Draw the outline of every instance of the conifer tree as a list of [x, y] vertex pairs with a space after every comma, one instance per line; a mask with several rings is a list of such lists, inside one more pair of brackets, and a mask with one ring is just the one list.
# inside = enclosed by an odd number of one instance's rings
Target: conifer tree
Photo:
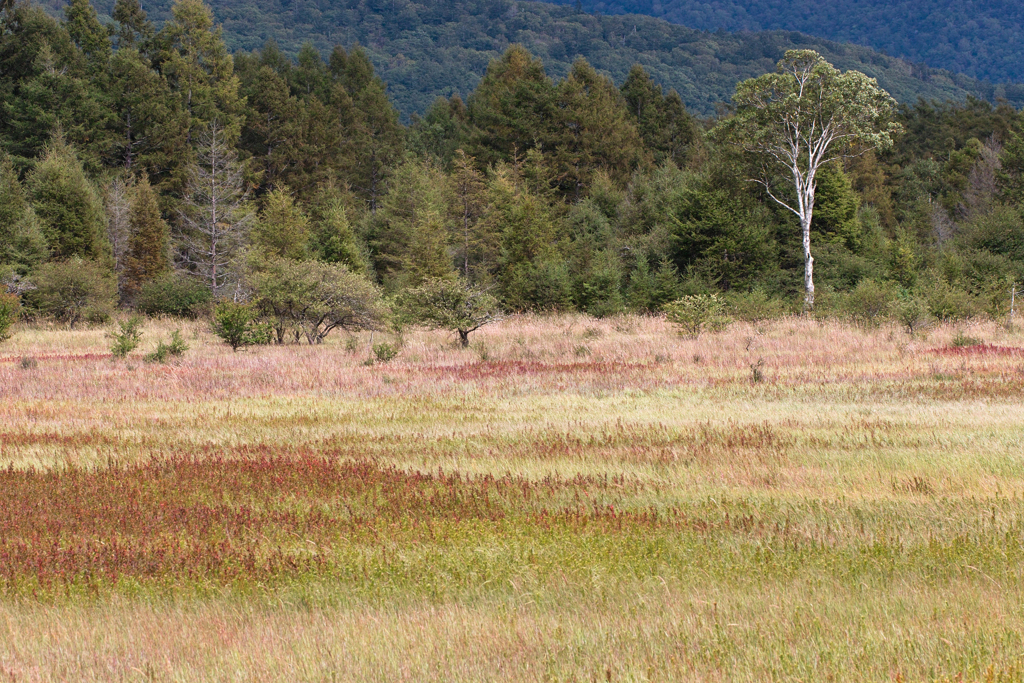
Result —
[[237, 282], [238, 268], [237, 258], [252, 216], [248, 205], [242, 167], [233, 148], [227, 144], [225, 131], [214, 121], [200, 136], [195, 161], [188, 166], [185, 197], [178, 211], [180, 256], [194, 276], [206, 285], [215, 296], [228, 294]]
[[264, 208], [258, 220], [251, 231], [250, 240], [258, 255], [268, 259], [274, 258], [303, 259], [307, 256], [308, 219], [294, 201], [286, 187], [279, 187], [270, 192], [264, 199]]
[[320, 187], [311, 207], [311, 227], [310, 252], [319, 260], [330, 263], [337, 263], [347, 266], [351, 271], [361, 273], [366, 271], [367, 266], [360, 242], [351, 226], [345, 202], [341, 192], [332, 184], [325, 184]]
[[161, 38], [168, 46], [161, 68], [173, 90], [178, 96], [186, 116], [186, 142], [192, 145], [194, 136], [215, 120], [227, 143], [235, 143], [240, 131], [242, 110], [238, 89], [238, 78], [234, 75], [232, 58], [224, 44], [220, 27], [214, 28], [211, 10], [200, 0], [176, 0], [171, 12], [172, 16], [161, 32]]
[[122, 300], [133, 301], [143, 285], [169, 270], [169, 227], [161, 216], [156, 193], [146, 176], [142, 176], [134, 185], [129, 215], [130, 234], [121, 283]]
[[672, 89], [667, 96], [663, 95], [661, 86], [656, 84], [644, 67], [638, 64], [633, 66], [621, 88], [629, 112], [637, 123], [638, 130], [647, 149], [653, 153], [655, 163], [660, 164], [668, 160], [680, 166], [684, 163], [692, 146], [699, 138], [697, 124], [687, 111], [677, 92]]
[[638, 166], [647, 161], [642, 142], [634, 124], [630, 119], [621, 95], [609, 78], [600, 75], [582, 58], [578, 58], [574, 64], [570, 73], [558, 86], [558, 106], [557, 127], [547, 147], [553, 148], [551, 162], [556, 173], [555, 180], [561, 192], [577, 201], [583, 197], [595, 171], [602, 170], [618, 183], [624, 183]]
[[9, 158], [0, 154], [0, 276], [2, 271], [12, 269], [20, 275], [26, 274], [29, 269], [45, 260], [48, 252], [45, 239], [38, 218], [25, 199], [24, 192], [15, 170]]
[[88, 178], [74, 150], [58, 131], [48, 144], [44, 157], [26, 178], [32, 205], [42, 222], [49, 249], [54, 258], [62, 260], [76, 256], [88, 259], [102, 259], [110, 257], [110, 248], [105, 236], [105, 217], [100, 196]]
[[486, 210], [486, 182], [483, 176], [475, 167], [475, 160], [460, 149], [455, 153], [451, 178], [454, 196], [454, 215], [461, 230], [461, 250], [460, 256], [462, 275], [467, 281], [471, 281], [471, 260], [476, 261], [479, 257], [478, 253], [479, 239], [477, 233], [477, 227]]
[[155, 30], [146, 13], [138, 0], [115, 0], [112, 17], [117, 24], [117, 37], [118, 49], [135, 48], [142, 53], [146, 53], [150, 47], [155, 36]]

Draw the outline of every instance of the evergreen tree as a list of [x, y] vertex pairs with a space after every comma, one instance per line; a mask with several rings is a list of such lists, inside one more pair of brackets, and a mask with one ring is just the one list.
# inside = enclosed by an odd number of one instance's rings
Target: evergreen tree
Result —
[[308, 219], [295, 204], [286, 187], [279, 187], [269, 193], [264, 199], [264, 208], [250, 235], [251, 244], [260, 256], [267, 259], [278, 258], [286, 258], [296, 260], [304, 259], [307, 255]]
[[117, 45], [119, 50], [127, 48], [134, 48], [145, 54], [152, 46], [155, 35], [155, 30], [146, 13], [138, 0], [115, 0], [112, 17], [117, 24]]
[[483, 164], [491, 164], [500, 161], [511, 161], [516, 154], [524, 154], [540, 140], [546, 139], [552, 123], [556, 119], [555, 104], [556, 88], [547, 76], [540, 60], [535, 58], [520, 44], [509, 46], [500, 59], [491, 62], [484, 77], [469, 99], [468, 106], [468, 118], [474, 129], [468, 151]]
[[54, 258], [62, 260], [76, 256], [88, 259], [104, 259], [110, 256], [110, 247], [105, 237], [105, 216], [99, 195], [87, 176], [74, 150], [58, 131], [51, 140], [42, 159], [28, 176], [27, 182], [32, 205], [42, 222], [49, 249]]
[[551, 149], [551, 163], [556, 175], [555, 182], [562, 193], [578, 201], [583, 197], [595, 171], [602, 170], [617, 182], [624, 184], [637, 166], [646, 161], [642, 142], [634, 124], [630, 118], [621, 95], [610, 79], [599, 75], [584, 59], [580, 58], [574, 63], [571, 73], [558, 85], [557, 104], [557, 127], [546, 146]]
[[121, 283], [122, 300], [133, 301], [143, 286], [170, 269], [169, 250], [169, 228], [161, 215], [156, 194], [147, 177], [143, 176], [134, 184], [129, 216], [130, 234]]
[[100, 23], [94, 8], [89, 0], [71, 0], [70, 4], [65, 8], [65, 26], [69, 35], [84, 56], [88, 71], [94, 79], [102, 77], [107, 68], [111, 53], [111, 46], [110, 35], [105, 27]]
[[343, 264], [354, 272], [363, 273], [367, 266], [361, 245], [349, 221], [345, 202], [341, 192], [332, 184], [325, 184], [320, 187], [312, 204], [311, 213], [312, 232], [310, 242], [310, 250], [317, 259], [325, 262]]
[[461, 252], [459, 258], [463, 277], [469, 282], [471, 279], [471, 259], [474, 267], [479, 259], [478, 223], [487, 210], [486, 183], [484, 177], [475, 167], [475, 160], [460, 149], [455, 154], [451, 179], [454, 197], [453, 213], [459, 227]]
[[33, 267], [46, 259], [48, 250], [39, 220], [25, 199], [24, 192], [15, 170], [9, 158], [0, 154], [0, 276], [4, 270], [12, 269], [20, 275], [24, 275]]
[[211, 10], [200, 0], [177, 0], [171, 10], [172, 16], [161, 32], [161, 40], [167, 47], [161, 67], [172, 89], [178, 96], [186, 116], [186, 142], [191, 145], [196, 134], [215, 120], [227, 143], [234, 143], [239, 135], [242, 115], [242, 103], [239, 98], [237, 77], [233, 73], [233, 61], [223, 42], [221, 28], [214, 28]]
[[647, 149], [652, 152], [655, 163], [659, 164], [669, 161], [681, 166], [686, 160], [692, 147], [699, 138], [699, 131], [695, 120], [687, 111], [679, 95], [673, 90], [665, 97], [660, 86], [656, 84], [644, 67], [638, 64], [633, 66], [621, 88], [627, 107], [637, 124], [638, 130]]
[[179, 210], [179, 234], [180, 256], [190, 269], [190, 273], [203, 283], [215, 296], [228, 294], [237, 283], [239, 252], [244, 243], [245, 233], [251, 219], [244, 182], [242, 165], [238, 161], [236, 152], [226, 141], [227, 134], [215, 121], [199, 137], [196, 160], [188, 166], [185, 197]]

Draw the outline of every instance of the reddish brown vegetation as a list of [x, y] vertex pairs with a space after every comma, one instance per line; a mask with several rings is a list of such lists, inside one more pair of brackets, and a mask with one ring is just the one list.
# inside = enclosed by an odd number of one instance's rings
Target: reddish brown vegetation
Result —
[[1024, 356], [1024, 348], [998, 346], [989, 344], [977, 344], [973, 345], [959, 347], [953, 346], [936, 349], [932, 349], [930, 353], [946, 356]]

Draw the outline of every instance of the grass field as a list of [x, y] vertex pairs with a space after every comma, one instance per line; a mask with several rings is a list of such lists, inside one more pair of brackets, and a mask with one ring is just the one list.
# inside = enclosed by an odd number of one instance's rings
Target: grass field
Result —
[[[465, 351], [440, 331], [407, 333], [396, 361], [367, 365], [369, 336], [329, 338], [324, 346], [261, 347], [233, 353], [198, 323], [148, 322], [137, 357], [112, 361], [103, 331], [24, 327], [0, 347], [0, 681], [548, 681], [916, 681], [945, 680], [1024, 681], [1024, 349], [1024, 335], [993, 324], [936, 328], [915, 339], [895, 328], [865, 329], [801, 319], [734, 325], [725, 332], [684, 340], [659, 318], [525, 317], [478, 331]], [[191, 348], [181, 360], [149, 365], [140, 358], [179, 325]], [[951, 347], [958, 331], [988, 346]]]

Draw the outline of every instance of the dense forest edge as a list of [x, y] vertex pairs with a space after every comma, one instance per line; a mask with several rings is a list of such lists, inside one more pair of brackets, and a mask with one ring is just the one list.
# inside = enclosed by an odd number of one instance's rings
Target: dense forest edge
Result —
[[[515, 44], [494, 59], [469, 97], [439, 98], [406, 126], [365, 49], [335, 47], [327, 59], [310, 43], [293, 59], [274, 44], [233, 56], [202, 0], [179, 0], [159, 31], [136, 0], [118, 0], [106, 26], [88, 0], [75, 0], [60, 21], [29, 3], [7, 3], [0, 10], [0, 88], [4, 111], [0, 128], [0, 319], [51, 317], [67, 325], [102, 323], [126, 309], [153, 315], [211, 316], [230, 344], [320, 342], [334, 329], [379, 329], [416, 323], [457, 331], [465, 344], [471, 331], [511, 311], [582, 311], [594, 316], [659, 312], [680, 299], [702, 308], [708, 323], [727, 318], [757, 319], [801, 311], [803, 261], [798, 222], [754, 182], [757, 161], [711, 134], [732, 114], [724, 109], [716, 120], [694, 117], [677, 91], [664, 89], [640, 63], [618, 84], [578, 57], [565, 77], [551, 78], [542, 59]], [[894, 317], [912, 333], [931, 320], [1005, 319], [1024, 270], [1022, 115], [1012, 105], [970, 98], [964, 102], [902, 104], [895, 117], [902, 132], [889, 149], [863, 151], [820, 169], [812, 233], [818, 292], [813, 313], [871, 324]]]
[[[965, 100], [969, 95], [994, 102], [1001, 98], [1018, 107], [1024, 105], [1024, 85], [997, 78], [995, 84], [963, 75], [897, 59], [865, 47], [811, 37], [815, 32], [708, 33], [647, 16], [597, 16], [575, 7], [511, 0], [438, 0], [425, 5], [405, 0], [336, 0], [312, 2], [308, 0], [216, 0], [209, 4], [216, 24], [223, 26], [222, 39], [231, 53], [258, 51], [271, 39], [283, 53], [294, 59], [308, 42], [326, 58], [337, 44], [350, 50], [359, 44], [387, 87], [388, 95], [407, 122], [412, 113], [422, 114], [437, 96], [468, 98], [486, 72], [489, 63], [513, 44], [521, 44], [543, 61], [547, 74], [563, 79], [580, 56], [617, 83], [623, 82], [634, 64], [641, 64], [665, 90], [676, 89], [689, 111], [701, 116], [715, 116], [717, 107], [729, 101], [736, 83], [773, 69], [776, 62], [789, 49], [813, 49], [842, 70], [856, 70], [878, 79], [880, 85], [901, 102]], [[172, 17], [170, 0], [148, 0], [141, 5], [158, 29]], [[96, 11], [102, 24], [114, 22], [114, 0], [97, 0]], [[44, 0], [42, 6], [54, 17], [64, 17], [66, 0]]]

